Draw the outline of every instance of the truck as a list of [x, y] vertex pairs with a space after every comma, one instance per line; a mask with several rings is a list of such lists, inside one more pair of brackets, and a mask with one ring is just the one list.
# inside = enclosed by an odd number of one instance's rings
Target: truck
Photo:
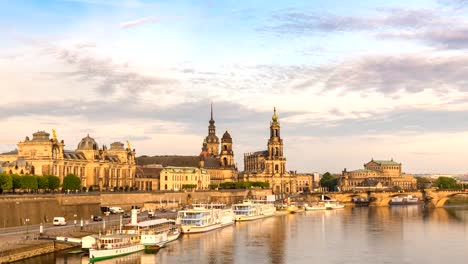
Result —
[[124, 213], [125, 211], [120, 207], [110, 207], [109, 209], [110, 213], [115, 214]]
[[53, 220], [53, 225], [56, 226], [65, 226], [67, 224], [64, 217], [54, 217]]

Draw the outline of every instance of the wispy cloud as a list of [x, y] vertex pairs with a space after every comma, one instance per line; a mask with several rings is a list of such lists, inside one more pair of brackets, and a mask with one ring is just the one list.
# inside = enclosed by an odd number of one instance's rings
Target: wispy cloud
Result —
[[120, 27], [123, 28], [127, 28], [144, 24], [149, 23], [153, 23], [161, 21], [161, 19], [156, 17], [144, 17], [146, 18], [142, 18], [135, 20], [127, 21], [120, 24]]

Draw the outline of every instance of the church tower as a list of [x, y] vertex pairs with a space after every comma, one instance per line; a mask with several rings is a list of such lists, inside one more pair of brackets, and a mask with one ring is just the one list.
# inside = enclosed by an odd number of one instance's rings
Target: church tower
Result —
[[207, 149], [208, 153], [212, 156], [218, 156], [219, 152], [219, 139], [216, 135], [216, 131], [215, 122], [213, 118], [213, 107], [211, 104], [211, 118], [209, 121], [208, 131], [208, 135], [205, 140], [206, 140], [207, 144]]
[[269, 161], [267, 170], [273, 174], [284, 174], [286, 169], [285, 170], [285, 166], [286, 160], [283, 155], [283, 141], [280, 136], [280, 125], [276, 111], [276, 108], [274, 108], [274, 113], [272, 117], [272, 120], [270, 124], [270, 138], [268, 141], [268, 155], [267, 160]]
[[220, 164], [224, 167], [234, 167], [234, 154], [232, 148], [232, 139], [227, 130], [223, 135], [221, 141]]

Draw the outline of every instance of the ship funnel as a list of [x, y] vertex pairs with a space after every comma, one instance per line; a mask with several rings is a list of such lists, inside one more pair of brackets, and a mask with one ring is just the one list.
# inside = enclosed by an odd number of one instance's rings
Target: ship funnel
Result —
[[137, 218], [138, 214], [138, 210], [136, 209], [132, 209], [131, 212], [131, 225], [136, 225], [138, 224], [138, 220]]

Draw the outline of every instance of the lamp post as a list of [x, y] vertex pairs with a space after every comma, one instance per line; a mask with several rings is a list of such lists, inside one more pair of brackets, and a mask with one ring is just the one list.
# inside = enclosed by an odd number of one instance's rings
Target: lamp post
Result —
[[29, 223], [30, 219], [28, 218], [25, 219], [26, 225], [26, 237], [28, 240], [29, 236], [29, 229], [28, 226], [29, 228]]

